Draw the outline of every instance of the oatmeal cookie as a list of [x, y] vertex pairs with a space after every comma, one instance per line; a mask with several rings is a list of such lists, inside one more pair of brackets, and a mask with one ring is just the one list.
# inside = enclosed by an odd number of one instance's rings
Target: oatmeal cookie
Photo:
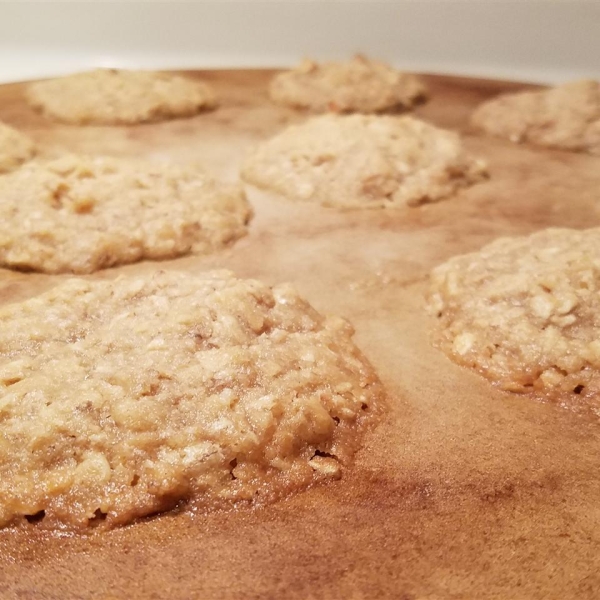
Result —
[[206, 253], [214, 251], [244, 235], [251, 211], [240, 186], [221, 186], [200, 169], [191, 165], [181, 166], [137, 160], [69, 155], [54, 160], [29, 162], [19, 169], [0, 178], [0, 265], [18, 269], [55, 273], [88, 273], [114, 265], [130, 263], [145, 259], [167, 259], [191, 253]]
[[35, 152], [35, 147], [33, 141], [20, 132], [0, 121], [0, 174], [16, 169], [24, 162], [32, 158]]
[[485, 132], [517, 142], [530, 142], [538, 145], [572, 151], [579, 151], [600, 155], [600, 83], [592, 80], [583, 80], [565, 84], [548, 90], [524, 92], [504, 95], [486, 102], [475, 111], [472, 117], [473, 124]]
[[426, 88], [419, 78], [412, 74], [400, 72], [385, 63], [358, 55], [349, 61], [320, 63], [310, 60], [305, 60], [295, 69], [281, 73], [274, 77], [269, 88], [270, 97], [274, 102], [296, 108], [304, 108], [319, 112], [358, 112], [367, 113], [378, 112], [394, 108], [409, 108], [425, 97]]
[[31, 520], [43, 520], [44, 525], [83, 528], [94, 525], [113, 526], [186, 502], [197, 507], [223, 507], [236, 501], [266, 502], [326, 478], [338, 478], [359, 443], [358, 432], [382, 404], [382, 385], [351, 339], [353, 331], [344, 319], [322, 317], [288, 285], [269, 287], [257, 281], [236, 279], [230, 272], [217, 271], [200, 274], [159, 271], [145, 276], [121, 277], [113, 281], [69, 280], [38, 297], [0, 307], [0, 526]]
[[30, 104], [47, 116], [62, 122], [74, 124], [129, 125], [191, 116], [216, 105], [216, 96], [208, 85], [197, 80], [165, 73], [111, 69], [99, 69], [94, 71], [79, 73], [60, 78], [36, 82], [29, 85], [27, 95]]
[[242, 178], [257, 186], [295, 199], [310, 200], [329, 206], [375, 208], [417, 205], [438, 200], [451, 195], [458, 190], [484, 178], [486, 172], [484, 163], [471, 157], [467, 154], [457, 133], [441, 129], [411, 117], [352, 115], [325, 115], [315, 117], [300, 125], [293, 125], [260, 146], [243, 163]]
[[458, 363], [474, 368], [506, 390], [517, 392], [534, 391], [575, 401], [596, 396], [600, 391], [600, 227], [582, 231], [567, 229], [548, 229], [526, 237], [499, 239], [475, 253], [454, 257], [433, 271], [430, 307], [438, 319], [438, 342], [446, 353]]

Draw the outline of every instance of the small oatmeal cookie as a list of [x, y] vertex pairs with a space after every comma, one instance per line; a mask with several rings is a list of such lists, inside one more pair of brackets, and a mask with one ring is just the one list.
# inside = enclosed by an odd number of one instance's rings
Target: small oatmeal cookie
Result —
[[544, 91], [531, 91], [504, 95], [484, 103], [472, 115], [472, 124], [486, 132], [516, 142], [529, 142], [542, 146], [594, 154], [600, 154], [600, 83], [592, 80], [583, 80], [565, 84]]
[[320, 64], [311, 60], [305, 60], [295, 69], [281, 73], [274, 77], [269, 88], [270, 97], [276, 103], [297, 108], [304, 108], [319, 112], [358, 112], [367, 113], [378, 112], [394, 108], [409, 108], [425, 97], [426, 88], [419, 78], [412, 74], [400, 72], [385, 63], [357, 55], [353, 59], [342, 62], [327, 62]]
[[498, 239], [475, 253], [454, 257], [432, 272], [432, 293], [429, 305], [438, 318], [438, 341], [445, 352], [456, 362], [474, 368], [506, 390], [518, 392], [535, 391], [545, 394], [569, 398], [592, 398], [600, 392], [600, 227], [582, 231], [567, 229], [548, 229], [526, 237]]
[[251, 211], [240, 186], [221, 186], [197, 167], [191, 165], [181, 166], [136, 160], [68, 155], [54, 160], [29, 162], [19, 169], [0, 178], [0, 265], [18, 269], [55, 273], [88, 273], [111, 266], [130, 263], [145, 259], [167, 259], [191, 253], [209, 253], [244, 235]]
[[230, 272], [217, 271], [199, 274], [159, 271], [145, 276], [121, 277], [113, 281], [69, 280], [38, 297], [0, 307], [0, 526], [41, 519], [46, 527], [60, 526], [81, 529], [102, 523], [109, 527], [185, 503], [201, 508], [222, 507], [235, 502], [267, 502], [323, 479], [338, 478], [360, 442], [359, 432], [383, 406], [383, 390], [373, 370], [352, 341], [353, 330], [344, 319], [322, 317], [288, 285], [269, 287], [257, 281], [236, 279]]
[[188, 78], [160, 72], [120, 70], [116, 69], [100, 69], [29, 84], [27, 95], [30, 104], [47, 116], [62, 122], [74, 124], [128, 125], [191, 116], [216, 105], [215, 94], [207, 84]]
[[411, 117], [352, 115], [323, 115], [290, 127], [258, 147], [244, 162], [241, 176], [248, 182], [294, 199], [311, 200], [329, 206], [375, 208], [423, 204], [449, 196], [458, 190], [484, 178], [486, 165], [467, 154], [457, 133], [441, 129]]
[[25, 135], [13, 128], [1, 122], [0, 123], [0, 174], [16, 169], [24, 162], [32, 158], [35, 153], [35, 147], [33, 141]]

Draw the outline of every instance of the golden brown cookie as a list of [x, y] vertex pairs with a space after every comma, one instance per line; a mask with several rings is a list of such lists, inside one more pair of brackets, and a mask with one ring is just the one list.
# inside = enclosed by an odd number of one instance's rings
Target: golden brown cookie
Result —
[[484, 163], [469, 156], [464, 149], [459, 135], [410, 117], [352, 115], [348, 116], [324, 115], [290, 127], [258, 147], [243, 163], [242, 177], [254, 185], [296, 199], [315, 201], [328, 206], [374, 208], [414, 205], [435, 201], [450, 196], [459, 189], [482, 179], [486, 173]]
[[534, 391], [562, 398], [567, 402], [575, 402], [582, 398], [593, 399], [600, 391], [600, 227], [582, 231], [567, 229], [548, 229], [526, 237], [499, 239], [477, 252], [453, 258], [433, 271], [430, 308], [438, 319], [437, 340], [444, 351], [456, 362], [474, 368], [504, 389], [519, 392]]
[[338, 477], [359, 443], [358, 435], [367, 417], [379, 410], [383, 390], [374, 372], [351, 340], [352, 329], [344, 319], [322, 317], [288, 285], [269, 287], [257, 281], [236, 279], [230, 272], [199, 273], [162, 272], [107, 281], [70, 280], [37, 297], [0, 307], [0, 527], [24, 521], [24, 517], [43, 519], [46, 525], [82, 528], [103, 522], [109, 527], [186, 502], [209, 508], [239, 501], [266, 502], [325, 478]]
[[600, 154], [600, 83], [592, 80], [583, 80], [569, 83], [546, 90], [525, 92], [504, 95], [482, 104], [472, 115], [472, 124], [486, 132], [516, 142], [528, 142], [544, 146], [567, 150]]
[[296, 108], [304, 108], [319, 112], [358, 112], [367, 113], [378, 112], [394, 108], [409, 108], [425, 97], [426, 88], [419, 78], [412, 74], [398, 71], [385, 63], [358, 55], [347, 61], [319, 63], [311, 60], [305, 60], [295, 69], [281, 73], [274, 77], [269, 88], [269, 95], [274, 102]]
[[191, 253], [208, 253], [219, 249], [245, 234], [251, 211], [240, 186], [221, 185], [196, 166], [153, 163], [148, 161], [69, 155], [53, 160], [31, 161], [16, 171], [0, 178], [0, 265], [16, 269], [40, 271], [50, 273], [88, 273], [114, 265], [131, 263], [145, 259], [167, 259]]
[[27, 95], [30, 104], [48, 116], [59, 121], [80, 125], [86, 124], [127, 125], [191, 116], [215, 106], [216, 102], [215, 94], [208, 85], [197, 80], [165, 73], [111, 69], [99, 69], [92, 71], [75, 74], [60, 78], [41, 81], [29, 85]]

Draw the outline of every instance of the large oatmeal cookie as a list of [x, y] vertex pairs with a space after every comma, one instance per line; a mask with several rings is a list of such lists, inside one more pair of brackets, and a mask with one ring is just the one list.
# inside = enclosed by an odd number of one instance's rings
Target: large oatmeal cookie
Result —
[[172, 507], [183, 501], [209, 508], [237, 501], [268, 501], [324, 478], [338, 477], [358, 444], [358, 430], [380, 406], [382, 390], [375, 373], [352, 342], [352, 329], [344, 319], [322, 317], [288, 285], [269, 287], [257, 281], [236, 279], [231, 273], [219, 271], [200, 274], [165, 272], [108, 281], [69, 280], [37, 298], [0, 307], [0, 526], [43, 517], [44, 524], [82, 528], [102, 522], [110, 526]]

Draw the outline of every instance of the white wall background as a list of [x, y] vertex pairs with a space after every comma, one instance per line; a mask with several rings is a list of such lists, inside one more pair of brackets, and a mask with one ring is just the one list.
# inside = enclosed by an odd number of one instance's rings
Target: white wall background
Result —
[[292, 1], [244, 1], [176, 2], [0, 2], [0, 82], [52, 75], [97, 66], [172, 68], [293, 65], [305, 54], [321, 58], [342, 57], [360, 50], [408, 69], [547, 82], [579, 77], [600, 77], [600, 0], [436, 0]]

